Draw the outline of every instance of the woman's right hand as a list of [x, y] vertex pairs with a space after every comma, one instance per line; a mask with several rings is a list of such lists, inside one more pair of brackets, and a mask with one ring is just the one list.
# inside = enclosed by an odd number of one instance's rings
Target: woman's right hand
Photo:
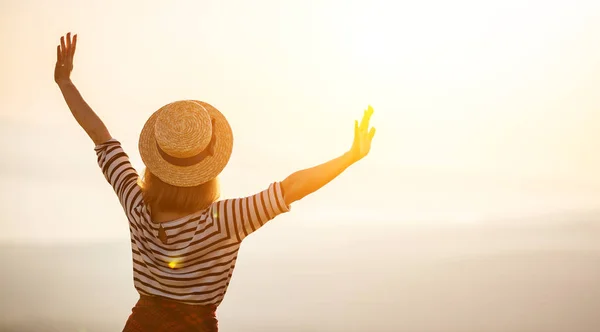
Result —
[[57, 46], [57, 61], [55, 66], [54, 79], [57, 84], [67, 83], [70, 82], [70, 75], [73, 68], [73, 60], [75, 51], [76, 49], [77, 37], [76, 33], [72, 39], [70, 31], [66, 36], [66, 42], [65, 40], [65, 36], [62, 36], [60, 40], [60, 45]]
[[339, 157], [317, 166], [299, 171], [292, 174], [280, 183], [283, 192], [285, 203], [288, 205], [318, 190], [335, 178], [352, 164], [366, 156], [369, 152], [371, 147], [371, 142], [375, 134], [375, 128], [369, 128], [369, 122], [373, 113], [373, 109], [370, 105], [365, 111], [361, 123], [355, 122], [355, 132], [353, 144], [350, 150]]
[[374, 136], [376, 131], [374, 127], [369, 128], [370, 119], [373, 113], [373, 109], [370, 105], [367, 110], [364, 111], [363, 117], [360, 123], [356, 120], [355, 122], [354, 139], [352, 146], [349, 153], [352, 159], [352, 162], [356, 162], [364, 157], [369, 153], [371, 146], [371, 142]]

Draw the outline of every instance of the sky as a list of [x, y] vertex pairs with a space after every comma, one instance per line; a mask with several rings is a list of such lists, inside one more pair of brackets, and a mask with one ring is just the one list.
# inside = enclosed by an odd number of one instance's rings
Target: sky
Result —
[[[224, 198], [252, 194], [296, 171], [335, 158], [351, 146], [354, 122], [369, 104], [376, 110], [371, 122], [377, 129], [371, 154], [317, 194], [296, 203], [291, 212], [280, 219], [318, 229], [320, 222], [358, 226], [366, 220], [379, 227], [389, 224], [446, 226], [578, 209], [600, 209], [600, 99], [597, 92], [600, 84], [600, 1], [442, 1], [274, 1], [84, 1], [0, 0], [0, 41], [3, 46], [0, 64], [0, 189], [2, 241], [40, 241], [44, 242], [126, 240], [129, 232], [118, 202], [97, 166], [92, 143], [72, 117], [53, 79], [55, 52], [60, 36], [70, 31], [79, 35], [72, 80], [115, 137], [120, 140], [138, 170], [144, 169], [137, 148], [139, 131], [152, 112], [175, 99], [201, 99], [220, 109], [229, 118], [235, 137], [233, 156], [221, 176]], [[282, 231], [277, 226], [265, 231]]]

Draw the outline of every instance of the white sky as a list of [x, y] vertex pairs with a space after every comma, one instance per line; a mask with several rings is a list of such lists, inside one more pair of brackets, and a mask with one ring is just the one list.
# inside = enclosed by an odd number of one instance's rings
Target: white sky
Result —
[[600, 208], [600, 155], [600, 97], [600, 2], [596, 1], [342, 1], [80, 1], [0, 0], [0, 120], [1, 240], [44, 241], [128, 239], [127, 227], [118, 202], [96, 166], [92, 143], [72, 118], [52, 77], [56, 46], [61, 35], [71, 30], [79, 35], [73, 80], [89, 103], [103, 119], [114, 137], [120, 139], [139, 171], [143, 168], [137, 150], [138, 134], [150, 113], [172, 100], [195, 98], [210, 102], [228, 116], [235, 134], [234, 156], [222, 176], [224, 197], [250, 194], [296, 170], [336, 157], [351, 145], [353, 121], [369, 103], [375, 107], [373, 122], [378, 130], [371, 155], [317, 195], [298, 203], [284, 219], [303, 223], [320, 222], [358, 223], [366, 219], [409, 222], [434, 219], [441, 223], [468, 222], [509, 215], [539, 214], [553, 209]]

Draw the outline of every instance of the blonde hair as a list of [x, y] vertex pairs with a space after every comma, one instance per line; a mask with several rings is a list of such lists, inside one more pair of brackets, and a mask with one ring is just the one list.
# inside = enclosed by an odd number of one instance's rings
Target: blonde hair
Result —
[[183, 187], [175, 186], [165, 183], [153, 174], [146, 168], [143, 177], [139, 181], [145, 203], [150, 207], [152, 211], [187, 213], [192, 213], [206, 208], [219, 199], [220, 193], [220, 187], [217, 177], [201, 185], [190, 187]]

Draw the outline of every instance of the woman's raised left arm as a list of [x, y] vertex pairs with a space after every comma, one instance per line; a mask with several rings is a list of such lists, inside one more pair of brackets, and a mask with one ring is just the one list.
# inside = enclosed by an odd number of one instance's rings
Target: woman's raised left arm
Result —
[[103, 143], [111, 139], [111, 135], [102, 121], [86, 102], [81, 95], [71, 80], [70, 75], [73, 68], [73, 61], [77, 40], [77, 34], [71, 38], [71, 33], [67, 33], [65, 42], [65, 36], [61, 37], [60, 43], [57, 47], [57, 60], [55, 68], [54, 77], [72, 114], [81, 127], [83, 128], [96, 145]]

